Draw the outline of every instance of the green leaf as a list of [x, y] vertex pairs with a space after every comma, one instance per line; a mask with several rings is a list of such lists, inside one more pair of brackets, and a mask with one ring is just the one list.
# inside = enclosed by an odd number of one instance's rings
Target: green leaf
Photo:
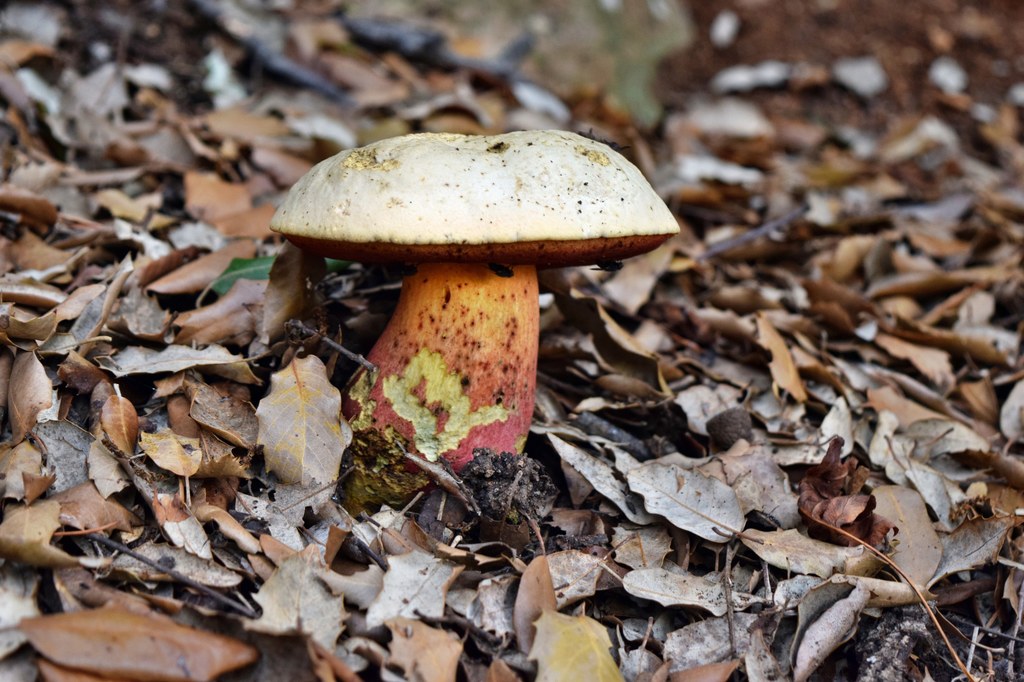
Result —
[[[254, 258], [236, 258], [232, 260], [228, 267], [211, 285], [211, 289], [219, 295], [225, 295], [237, 279], [268, 280], [275, 256], [266, 256]], [[327, 272], [341, 272], [345, 270], [351, 265], [352, 261], [327, 258], [326, 262]]]
[[275, 258], [274, 256], [247, 258], [233, 258], [228, 267], [211, 285], [211, 289], [219, 295], [225, 295], [237, 279], [265, 280], [269, 279], [269, 272]]

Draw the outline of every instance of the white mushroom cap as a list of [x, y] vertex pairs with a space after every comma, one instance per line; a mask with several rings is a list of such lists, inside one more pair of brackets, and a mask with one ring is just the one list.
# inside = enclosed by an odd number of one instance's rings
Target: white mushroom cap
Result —
[[333, 257], [374, 262], [403, 261], [530, 263], [552, 266], [616, 260], [650, 250], [678, 231], [678, 224], [667, 207], [636, 167], [607, 145], [566, 131], [524, 131], [492, 136], [468, 136], [453, 134], [416, 134], [382, 140], [362, 148], [344, 151], [318, 164], [295, 184], [271, 221], [271, 227], [300, 246]]

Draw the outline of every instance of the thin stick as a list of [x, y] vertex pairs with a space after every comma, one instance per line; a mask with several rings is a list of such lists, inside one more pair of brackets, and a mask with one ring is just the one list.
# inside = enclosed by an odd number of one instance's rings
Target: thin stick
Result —
[[756, 228], [734, 238], [715, 243], [698, 256], [697, 261], [705, 261], [744, 245], [748, 244], [762, 237], [767, 236], [779, 229], [785, 228], [802, 216], [809, 210], [809, 205], [805, 203], [792, 211], [780, 217], [766, 222]]
[[200, 592], [217, 602], [234, 610], [251, 619], [257, 619], [260, 615], [246, 605], [230, 598], [190, 578], [177, 570], [165, 566], [131, 549], [125, 545], [101, 534], [93, 533], [87, 537], [106, 547], [127, 555], [157, 570], [170, 576], [175, 580]]
[[289, 321], [287, 325], [290, 330], [300, 333], [308, 338], [317, 337], [332, 349], [371, 372], [376, 372], [378, 368], [361, 355], [353, 352], [349, 350], [337, 342], [306, 325], [300, 321], [295, 319]]

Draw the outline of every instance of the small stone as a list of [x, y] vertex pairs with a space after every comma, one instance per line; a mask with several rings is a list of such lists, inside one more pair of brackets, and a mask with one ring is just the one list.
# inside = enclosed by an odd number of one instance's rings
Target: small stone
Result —
[[711, 42], [713, 46], [719, 49], [723, 49], [730, 46], [734, 43], [740, 28], [740, 20], [737, 14], [730, 10], [724, 10], [718, 14], [712, 22], [710, 27], [709, 36]]
[[888, 86], [888, 78], [880, 62], [873, 56], [841, 58], [833, 64], [833, 77], [839, 84], [864, 98], [871, 98], [885, 91]]
[[788, 82], [793, 66], [783, 62], [772, 60], [768, 60], [755, 65], [737, 65], [724, 69], [715, 75], [711, 82], [711, 89], [719, 93], [746, 92], [759, 88], [776, 88], [784, 86]]
[[740, 439], [751, 440], [753, 435], [752, 422], [749, 414], [744, 408], [736, 406], [725, 410], [716, 414], [707, 421], [706, 428], [713, 444], [720, 450], [727, 450]]
[[948, 56], [941, 56], [933, 61], [928, 72], [929, 80], [942, 91], [949, 94], [961, 93], [966, 89], [968, 82], [968, 77], [966, 72], [957, 61]]

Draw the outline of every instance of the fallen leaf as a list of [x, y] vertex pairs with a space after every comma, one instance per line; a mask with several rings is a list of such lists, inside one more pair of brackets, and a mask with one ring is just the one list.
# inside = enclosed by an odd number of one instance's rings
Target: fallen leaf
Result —
[[116, 501], [103, 498], [92, 482], [86, 482], [72, 488], [53, 495], [49, 499], [60, 503], [59, 519], [61, 524], [82, 530], [89, 529], [118, 529], [124, 531], [131, 531], [133, 526], [142, 523], [140, 519]]
[[256, 649], [229, 637], [180, 625], [168, 618], [155, 615], [144, 615], [111, 607], [101, 609], [44, 616], [21, 621], [19, 627], [34, 648], [52, 662], [106, 677], [187, 682], [195, 680], [212, 680], [224, 673], [242, 668], [256, 661], [260, 655]]
[[740, 612], [727, 617], [711, 617], [700, 620], [668, 633], [664, 640], [663, 657], [670, 665], [670, 672], [676, 672], [708, 664], [729, 661], [738, 656], [744, 655], [750, 645], [750, 634], [758, 615]]
[[246, 626], [249, 630], [274, 634], [300, 634], [307, 635], [329, 650], [333, 650], [347, 616], [341, 596], [335, 596], [318, 576], [326, 569], [316, 548], [312, 546], [301, 552], [294, 553], [279, 564], [274, 572], [253, 597], [262, 606], [262, 614], [258, 620], [248, 622]]
[[880, 544], [893, 527], [892, 523], [873, 512], [877, 501], [869, 495], [857, 494], [868, 474], [852, 457], [840, 463], [840, 453], [843, 446], [842, 439], [834, 438], [829, 443], [827, 452], [821, 463], [809, 469], [799, 485], [798, 507], [801, 515], [807, 523], [811, 536], [827, 539], [841, 545], [850, 546], [857, 544], [855, 540], [833, 529], [839, 528], [873, 546]]
[[536, 621], [537, 637], [529, 652], [529, 659], [537, 662], [538, 669], [537, 682], [577, 682], [582, 672], [586, 671], [586, 679], [596, 682], [611, 682], [623, 679], [611, 654], [612, 645], [605, 626], [586, 616], [567, 616], [550, 609], [544, 611]]
[[140, 449], [160, 468], [183, 477], [189, 477], [197, 472], [201, 463], [202, 453], [197, 439], [191, 439], [178, 436], [169, 430], [164, 430], [154, 433], [142, 432], [140, 442]]
[[402, 617], [413, 618], [439, 618], [444, 615], [445, 595], [453, 581], [463, 571], [462, 567], [435, 557], [419, 550], [414, 550], [404, 554], [387, 557], [388, 569], [384, 576], [383, 587], [366, 612], [366, 621], [372, 628], [381, 625], [394, 618]]
[[174, 323], [179, 329], [175, 337], [176, 342], [183, 345], [191, 345], [228, 344], [242, 346], [247, 344], [255, 337], [263, 317], [263, 303], [268, 283], [242, 279], [236, 281], [227, 293], [212, 304], [185, 312], [177, 317]]
[[160, 294], [183, 294], [199, 292], [212, 283], [230, 266], [233, 260], [250, 258], [255, 254], [256, 246], [254, 240], [240, 239], [230, 242], [214, 252], [207, 254], [176, 269], [154, 281], [146, 287], [147, 291]]
[[546, 555], [538, 555], [530, 562], [520, 579], [513, 612], [513, 624], [519, 648], [524, 653], [531, 651], [535, 641], [536, 633], [535, 622], [543, 613], [556, 610], [557, 600]]
[[1024, 438], [1024, 379], [1015, 384], [1000, 409], [999, 416], [999, 425], [1001, 431], [1008, 441], [1015, 442]]
[[461, 640], [452, 633], [429, 626], [419, 621], [407, 618], [395, 618], [386, 623], [392, 635], [389, 647], [391, 655], [387, 662], [397, 666], [405, 673], [404, 678], [413, 682], [455, 682], [459, 667], [459, 661], [463, 648]]
[[942, 546], [921, 496], [918, 492], [904, 486], [886, 485], [872, 489], [872, 496], [878, 500], [876, 511], [885, 518], [891, 520], [900, 530], [899, 539], [890, 558], [919, 586], [924, 586], [934, 573], [942, 557]]
[[258, 425], [255, 411], [251, 403], [225, 391], [218, 391], [201, 381], [188, 380], [185, 385], [186, 395], [191, 401], [189, 415], [198, 423], [230, 444], [248, 449], [252, 448], [256, 443], [258, 434]]
[[797, 402], [804, 403], [807, 399], [807, 394], [791, 354], [783, 338], [764, 314], [759, 313], [756, 317], [757, 329], [757, 340], [759, 345], [770, 353], [772, 358], [769, 367], [773, 381], [783, 390], [793, 397]]
[[122, 456], [129, 457], [134, 454], [139, 432], [138, 416], [133, 404], [127, 399], [117, 395], [112, 395], [104, 402], [100, 416], [100, 424], [111, 445], [113, 445]]
[[258, 441], [263, 447], [268, 470], [272, 471], [285, 483], [331, 482], [337, 478], [343, 452], [351, 441], [353, 433], [340, 414], [341, 399], [340, 392], [329, 382], [324, 365], [315, 355], [295, 359], [289, 365], [272, 376], [270, 390], [260, 403], [256, 411], [258, 422]]
[[871, 592], [859, 581], [849, 594], [829, 607], [809, 625], [805, 629], [796, 653], [793, 673], [795, 682], [805, 682], [829, 655], [856, 632], [858, 620], [861, 612], [867, 604]]
[[[231, 353], [221, 346], [213, 345], [200, 349], [179, 345], [169, 345], [159, 351], [141, 346], [130, 346], [112, 356], [101, 356], [97, 358], [98, 364], [118, 377], [141, 374], [173, 373], [194, 368], [207, 369], [222, 376], [233, 378], [241, 383], [254, 384], [260, 383], [248, 368], [243, 357]], [[235, 364], [241, 365], [241, 369], [232, 369]]]
[[54, 568], [78, 566], [79, 560], [58, 548], [49, 544], [53, 534], [60, 526], [60, 503], [53, 500], [40, 500], [30, 506], [14, 505], [6, 507], [3, 521], [0, 525], [0, 557], [30, 565]]
[[[621, 586], [632, 596], [657, 602], [663, 606], [689, 606], [703, 609], [715, 616], [722, 616], [729, 610], [722, 575], [715, 573], [700, 576], [682, 571], [670, 571], [663, 568], [635, 569], [624, 576]], [[732, 591], [732, 608], [741, 612], [758, 601], [754, 596]]]
[[789, 573], [808, 574], [826, 578], [837, 572], [854, 575], [864, 575], [873, 571], [879, 562], [861, 546], [843, 547], [808, 537], [795, 529], [768, 532], [750, 528], [741, 536], [741, 541], [760, 558], [770, 565]]
[[643, 497], [647, 511], [664, 517], [675, 526], [713, 542], [724, 542], [742, 530], [745, 520], [734, 491], [726, 483], [693, 470], [687, 470], [673, 464], [652, 461], [631, 470], [626, 474], [630, 489]]
[[42, 364], [33, 352], [20, 352], [15, 357], [10, 376], [7, 401], [13, 442], [17, 443], [24, 439], [27, 433], [35, 427], [39, 414], [51, 406], [53, 399], [51, 383]]
[[618, 479], [612, 467], [578, 447], [567, 442], [555, 435], [549, 433], [548, 438], [562, 460], [580, 474], [595, 489], [618, 507], [630, 521], [642, 525], [649, 524], [653, 518], [644, 511], [642, 500], [635, 493], [631, 493], [625, 482]]

